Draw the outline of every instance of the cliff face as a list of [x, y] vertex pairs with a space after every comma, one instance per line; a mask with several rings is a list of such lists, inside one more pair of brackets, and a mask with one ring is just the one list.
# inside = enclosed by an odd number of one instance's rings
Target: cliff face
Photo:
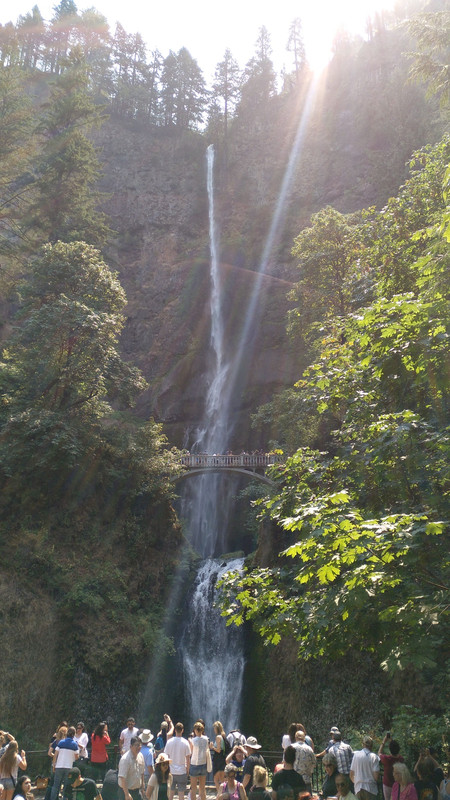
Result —
[[[264, 258], [265, 276], [258, 291], [257, 312], [249, 325], [250, 339], [245, 341], [232, 403], [235, 420], [232, 448], [265, 446], [249, 428], [249, 414], [281, 388], [299, 379], [302, 356], [286, 338], [287, 291], [299, 277], [291, 253], [293, 238], [308, 223], [312, 214], [329, 203], [345, 214], [367, 206], [384, 204], [406, 177], [405, 163], [415, 149], [439, 138], [442, 126], [427, 113], [422, 91], [411, 85], [404, 86], [408, 66], [404, 63], [392, 74], [400, 46], [393, 37], [383, 63], [387, 82], [382, 83], [372, 61], [372, 48], [363, 46], [359, 60], [346, 69], [337, 61], [323, 85], [311, 92], [306, 84], [297, 91], [282, 93], [265, 109], [242, 109], [230, 129], [227, 144], [216, 142], [215, 203], [219, 239], [228, 357], [235, 362], [242, 340], [242, 332], [269, 233], [274, 236], [268, 258]], [[138, 402], [137, 414], [162, 421], [172, 443], [182, 446], [186, 432], [197, 427], [204, 405], [210, 336], [208, 212], [206, 181], [206, 148], [210, 139], [198, 133], [173, 131], [112, 117], [96, 135], [104, 170], [103, 187], [108, 196], [104, 207], [118, 236], [107, 255], [110, 264], [117, 268], [128, 297], [127, 322], [121, 346], [127, 358], [140, 366], [150, 385]], [[272, 228], [273, 216], [280, 211], [276, 227]], [[283, 195], [282, 187], [288, 177], [288, 191]]]
[[[105, 207], [118, 233], [115, 249], [109, 253], [109, 262], [117, 268], [128, 298], [127, 319], [122, 345], [126, 357], [140, 367], [150, 384], [149, 388], [139, 399], [137, 413], [143, 417], [153, 416], [163, 422], [171, 442], [181, 446], [186, 431], [194, 429], [201, 418], [206, 393], [205, 376], [208, 367], [210, 328], [210, 285], [205, 140], [194, 133], [185, 139], [174, 138], [162, 131], [148, 132], [130, 126], [125, 135], [121, 126], [111, 120], [101, 131], [105, 175], [105, 189], [110, 195]], [[235, 419], [233, 447], [261, 446], [249, 436], [249, 413], [272, 396], [273, 391], [296, 380], [299, 373], [298, 355], [288, 341], [285, 332], [288, 291], [293, 283], [274, 274], [263, 277], [258, 289], [257, 308], [241, 353], [242, 333], [254, 288], [258, 281], [257, 265], [220, 263], [226, 336], [227, 359], [240, 364], [232, 403]], [[218, 225], [220, 230], [221, 197], [218, 185]]]

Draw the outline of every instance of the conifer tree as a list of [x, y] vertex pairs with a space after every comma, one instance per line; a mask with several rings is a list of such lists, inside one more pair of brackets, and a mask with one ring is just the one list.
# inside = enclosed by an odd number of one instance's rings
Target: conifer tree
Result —
[[113, 90], [111, 40], [107, 19], [93, 8], [88, 8], [81, 13], [77, 30], [77, 39], [83, 51], [84, 57], [89, 71], [90, 81], [96, 97], [111, 96]]
[[164, 60], [161, 78], [161, 104], [163, 123], [166, 128], [175, 125], [175, 102], [177, 87], [177, 77], [178, 67], [176, 54], [171, 50], [168, 55]]
[[305, 65], [306, 61], [305, 47], [303, 38], [301, 18], [297, 17], [293, 21], [290, 26], [287, 46], [287, 50], [293, 54], [295, 74], [297, 82], [301, 72]]
[[178, 53], [170, 52], [164, 63], [161, 78], [161, 108], [165, 127], [176, 126], [178, 130], [184, 130], [195, 127], [202, 121], [206, 100], [206, 86], [204, 78], [198, 63], [190, 54], [186, 48], [181, 48]]
[[24, 232], [23, 219], [30, 197], [30, 187], [32, 180], [30, 168], [31, 160], [35, 153], [35, 145], [32, 135], [33, 122], [31, 104], [24, 89], [25, 74], [19, 67], [12, 65], [0, 66], [0, 104], [2, 112], [0, 116], [0, 246], [2, 282], [8, 275], [12, 276], [13, 269], [11, 259], [15, 260], [24, 243]]
[[187, 49], [183, 47], [179, 51], [177, 55], [178, 69], [178, 75], [176, 101], [176, 125], [178, 129], [183, 129], [196, 128], [198, 124], [202, 121], [206, 98], [206, 84], [201, 70], [197, 62], [191, 55]]
[[222, 61], [217, 64], [213, 85], [213, 103], [219, 101], [223, 108], [223, 119], [224, 139], [227, 140], [228, 123], [229, 115], [236, 105], [239, 98], [241, 80], [239, 67], [237, 62], [233, 57], [230, 50], [227, 47]]
[[256, 49], [255, 54], [246, 65], [244, 76], [244, 83], [242, 87], [242, 98], [241, 107], [252, 113], [256, 111], [263, 111], [267, 110], [268, 103], [275, 90], [275, 73], [271, 56], [272, 51], [269, 32], [263, 25], [259, 31], [256, 43]]
[[32, 226], [41, 241], [85, 241], [100, 247], [104, 243], [107, 233], [104, 216], [96, 207], [102, 195], [94, 188], [99, 175], [99, 164], [95, 147], [86, 135], [88, 130], [102, 121], [101, 109], [93, 103], [89, 87], [88, 70], [80, 48], [75, 47], [66, 61], [64, 71], [56, 79], [40, 129], [44, 140], [42, 157], [37, 178], [38, 194], [32, 214]]
[[17, 32], [15, 27], [12, 22], [9, 22], [5, 25], [0, 25], [0, 65], [7, 66], [17, 65], [19, 58], [19, 46]]
[[84, 242], [47, 244], [31, 266], [30, 278], [21, 289], [24, 300], [22, 324], [9, 340], [0, 363], [0, 385], [4, 401], [0, 410], [0, 485], [10, 485], [17, 490], [25, 474], [38, 488], [41, 484], [40, 471], [44, 471], [50, 486], [67, 479], [72, 469], [92, 456], [93, 449], [104, 450], [107, 445], [99, 421], [111, 412], [111, 400], [128, 406], [146, 384], [138, 370], [122, 361], [118, 349], [118, 339], [124, 320], [122, 313], [126, 300], [124, 292], [116, 276], [102, 260], [99, 251]]
[[60, 0], [60, 3], [54, 9], [54, 16], [48, 33], [51, 56], [50, 62], [51, 66], [51, 72], [60, 73], [65, 66], [65, 62], [71, 47], [76, 42], [75, 33], [78, 22], [78, 11], [74, 0]]
[[35, 5], [32, 10], [24, 16], [20, 16], [17, 25], [17, 33], [20, 50], [20, 62], [21, 66], [31, 69], [35, 69], [40, 61], [44, 45], [45, 37], [45, 26], [43, 18], [37, 5]]

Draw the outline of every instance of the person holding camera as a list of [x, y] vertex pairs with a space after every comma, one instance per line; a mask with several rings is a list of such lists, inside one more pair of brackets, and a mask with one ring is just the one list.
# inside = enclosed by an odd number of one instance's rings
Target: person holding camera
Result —
[[[398, 742], [391, 738], [391, 733], [387, 731], [381, 743], [378, 751], [378, 755], [383, 766], [383, 770], [382, 783], [384, 800], [391, 800], [392, 789], [395, 779], [394, 780], [393, 770], [394, 764], [403, 762], [404, 760], [400, 754], [400, 746]], [[390, 755], [384, 753], [384, 748], [387, 742], [389, 742]]]

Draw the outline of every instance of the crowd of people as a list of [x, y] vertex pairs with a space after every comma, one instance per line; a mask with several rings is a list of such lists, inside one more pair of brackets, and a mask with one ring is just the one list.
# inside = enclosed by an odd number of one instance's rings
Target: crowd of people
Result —
[[[323, 759], [324, 779], [316, 794], [323, 800], [378, 800], [380, 773], [382, 777], [383, 800], [450, 800], [450, 779], [444, 775], [432, 747], [422, 753], [410, 772], [400, 751], [400, 745], [389, 733], [385, 735], [376, 754], [371, 736], [364, 736], [361, 750], [353, 751], [337, 727], [331, 727], [329, 740], [321, 752], [315, 752], [315, 744], [301, 723], [292, 723], [282, 739], [283, 760], [275, 766], [269, 785], [269, 775], [260, 744], [254, 736], [245, 737], [237, 728], [226, 734], [221, 721], [214, 722], [211, 740], [206, 734], [204, 721], [199, 718], [186, 738], [182, 722], [174, 723], [166, 713], [156, 739], [149, 728], [137, 728], [134, 718], [130, 717], [118, 740], [119, 760], [117, 768], [110, 761], [108, 751], [111, 741], [106, 722], [100, 722], [89, 736], [82, 721], [73, 726], [61, 722], [51, 739], [48, 751], [51, 762], [51, 776], [46, 787], [45, 800], [78, 800], [174, 800], [176, 794], [179, 800], [197, 800], [206, 800], [206, 781], [209, 774], [213, 775], [216, 800], [310, 800], [314, 796], [313, 777], [319, 759]], [[27, 769], [26, 755], [11, 733], [0, 731], [0, 800], [31, 800], [31, 779], [25, 774], [17, 775]]]

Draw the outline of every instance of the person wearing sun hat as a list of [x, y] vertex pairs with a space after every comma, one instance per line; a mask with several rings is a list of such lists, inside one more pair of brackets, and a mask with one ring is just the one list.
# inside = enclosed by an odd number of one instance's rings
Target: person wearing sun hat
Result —
[[172, 783], [172, 776], [169, 769], [171, 760], [166, 753], [160, 753], [155, 760], [155, 771], [151, 776], [147, 787], [146, 794], [147, 800], [169, 800]]
[[265, 760], [258, 751], [261, 749], [261, 745], [257, 741], [256, 737], [251, 736], [247, 738], [246, 747], [248, 754], [245, 763], [243, 774], [243, 779], [242, 784], [247, 794], [251, 791], [253, 784], [253, 775], [254, 767], [258, 765], [264, 768], [266, 768]]
[[149, 729], [144, 729], [139, 736], [139, 738], [142, 744], [140, 751], [144, 759], [145, 766], [144, 773], [144, 785], [147, 786], [150, 777], [153, 773], [154, 769], [154, 761], [153, 746], [150, 744], [154, 737]]

